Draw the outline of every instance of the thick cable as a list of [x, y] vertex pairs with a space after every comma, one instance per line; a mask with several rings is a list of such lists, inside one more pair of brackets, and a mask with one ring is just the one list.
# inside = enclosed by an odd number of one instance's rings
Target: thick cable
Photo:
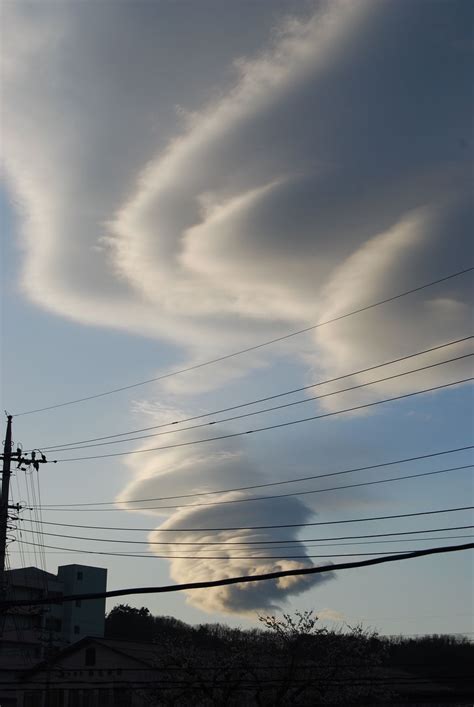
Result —
[[431, 548], [388, 557], [380, 557], [367, 560], [326, 565], [315, 567], [279, 571], [270, 573], [240, 576], [211, 581], [195, 582], [160, 586], [127, 588], [101, 592], [65, 595], [36, 599], [9, 601], [0, 601], [0, 608], [5, 609], [17, 606], [32, 606], [52, 604], [61, 604], [69, 601], [84, 600], [92, 600], [122, 596], [167, 593], [203, 589], [272, 580], [284, 577], [302, 576], [359, 568], [420, 558], [436, 554], [445, 554], [455, 552], [461, 552], [474, 549], [474, 542], [462, 545], [446, 546], [438, 548]]
[[[306, 545], [304, 547], [338, 547], [350, 545], [376, 545], [388, 543], [399, 543], [403, 542], [412, 543], [417, 543], [424, 542], [428, 540], [458, 540], [462, 538], [474, 538], [474, 534], [460, 535], [444, 535], [427, 538], [405, 538], [402, 540], [370, 540], [365, 542], [331, 543], [326, 545], [318, 543]], [[109, 552], [101, 551], [100, 555], [106, 555], [112, 557], [148, 557], [155, 560], [157, 557], [154, 552], [128, 553], [130, 552]], [[59, 547], [56, 545], [44, 545], [52, 550], [62, 550], [63, 552], [53, 553], [46, 553], [52, 555], [56, 554], [61, 555], [78, 552], [87, 554], [89, 553], [94, 554], [94, 550], [89, 550], [84, 548], [66, 547]], [[277, 550], [282, 549], [300, 548], [303, 541], [298, 545], [293, 544], [289, 545], [278, 545]], [[268, 548], [253, 548], [254, 550], [265, 549], [269, 549]], [[69, 538], [69, 534], [61, 537]], [[235, 543], [239, 545], [243, 545], [246, 543]], [[159, 543], [165, 545], [168, 543]]]

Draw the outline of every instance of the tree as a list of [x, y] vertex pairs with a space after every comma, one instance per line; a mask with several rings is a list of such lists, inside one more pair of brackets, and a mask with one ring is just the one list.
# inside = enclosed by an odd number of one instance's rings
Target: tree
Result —
[[384, 701], [386, 693], [380, 685], [375, 672], [382, 659], [383, 647], [377, 636], [358, 627], [349, 629], [347, 633], [330, 631], [317, 625], [318, 617], [310, 611], [280, 617], [266, 616], [258, 617], [266, 630], [243, 631], [218, 624], [207, 624], [194, 628], [185, 641], [164, 640], [156, 657], [156, 666], [162, 683], [148, 697], [150, 705], [185, 707], [190, 704], [201, 707], [233, 707], [336, 704], [361, 705]]
[[146, 642], [151, 642], [155, 636], [155, 621], [149, 610], [144, 607], [139, 608], [132, 607], [126, 604], [121, 604], [113, 608], [106, 617], [105, 624], [105, 637], [111, 639], [115, 639]]
[[368, 704], [387, 698], [387, 692], [376, 678], [377, 670], [383, 661], [384, 647], [376, 633], [364, 630], [361, 626], [349, 627], [347, 632], [328, 630], [317, 626], [318, 618], [313, 611], [296, 612], [294, 617], [286, 613], [280, 618], [273, 616], [258, 616], [259, 620], [276, 639], [274, 656], [281, 664], [279, 675], [280, 684], [271, 705], [318, 704]]

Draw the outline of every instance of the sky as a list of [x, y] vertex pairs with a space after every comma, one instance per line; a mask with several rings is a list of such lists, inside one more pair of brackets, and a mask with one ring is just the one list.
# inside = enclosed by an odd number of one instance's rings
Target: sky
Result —
[[[472, 266], [472, 98], [473, 4], [467, 0], [270, 0], [264, 1], [172, 0], [105, 2], [4, 0], [2, 7], [2, 360], [1, 405], [14, 416], [14, 440], [27, 449], [52, 447], [169, 423], [344, 376], [342, 380], [216, 416], [216, 420], [304, 399], [302, 404], [186, 430], [209, 419], [141, 433], [158, 436], [90, 448], [46, 451], [50, 461], [35, 478], [18, 472], [12, 480], [12, 498], [32, 506], [40, 486], [43, 522], [122, 527], [122, 532], [43, 525], [47, 569], [74, 562], [108, 567], [110, 588], [203, 580], [338, 561], [337, 554], [401, 551], [458, 542], [470, 529], [398, 538], [392, 544], [338, 545], [330, 554], [323, 537], [413, 531], [472, 524], [469, 512], [318, 527], [303, 524], [473, 505], [472, 468], [472, 449], [342, 476], [269, 487], [265, 494], [320, 492], [247, 502], [256, 491], [230, 489], [302, 478], [461, 448], [472, 444], [472, 385], [458, 382], [472, 376], [470, 340], [368, 372], [362, 370], [472, 335], [471, 272], [332, 323], [320, 324]], [[472, 632], [472, 553], [456, 553], [402, 563], [289, 580], [145, 598], [151, 611], [196, 623], [216, 621], [251, 627], [259, 614], [312, 608], [328, 626], [360, 623], [390, 633]], [[98, 398], [28, 414], [24, 413], [155, 378], [317, 325], [307, 332], [212, 364]], [[40, 563], [28, 510], [9, 553], [12, 566]], [[209, 559], [213, 546], [184, 546], [182, 558], [162, 559], [172, 541], [207, 543], [241, 541], [241, 559]], [[220, 493], [183, 499], [180, 507], [124, 510], [124, 501], [210, 492]], [[330, 490], [323, 489], [457, 467], [455, 471], [396, 482]], [[337, 415], [341, 410], [440, 386], [438, 390]], [[231, 434], [323, 415], [317, 419], [228, 439]], [[268, 551], [252, 545], [284, 539], [292, 548]], [[93, 555], [100, 552], [151, 553], [145, 558]], [[350, 392], [332, 393], [389, 376], [398, 377]], [[135, 454], [71, 461], [77, 457], [130, 452]], [[98, 538], [140, 541], [143, 545], [108, 543]], [[255, 530], [253, 526], [285, 524], [293, 528]], [[126, 601], [139, 607], [146, 601], [135, 596]], [[207, 528], [240, 527], [215, 534]], [[67, 503], [107, 504], [66, 508]], [[87, 549], [87, 554], [51, 548]], [[189, 508], [186, 503], [219, 503]]]

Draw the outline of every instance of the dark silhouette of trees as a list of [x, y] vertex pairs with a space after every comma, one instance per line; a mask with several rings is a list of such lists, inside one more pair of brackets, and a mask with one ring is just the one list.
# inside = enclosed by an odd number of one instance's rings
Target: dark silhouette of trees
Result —
[[459, 692], [474, 695], [474, 674], [472, 668], [474, 660], [474, 648], [473, 643], [463, 636], [447, 635], [435, 635], [411, 637], [393, 637], [386, 640], [386, 661], [392, 666], [401, 665], [408, 673], [429, 677], [436, 676], [436, 680], [442, 683], [446, 681], [450, 685], [455, 684]]
[[367, 705], [381, 700], [387, 696], [386, 688], [371, 680], [374, 670], [382, 663], [384, 646], [373, 634], [364, 632], [361, 628], [351, 629], [348, 634], [317, 627], [317, 617], [311, 612], [296, 613], [295, 617], [284, 615], [281, 619], [273, 616], [259, 617], [266, 630], [243, 631], [220, 624], [205, 624], [195, 628], [185, 644], [170, 640], [157, 651], [156, 667], [163, 683], [148, 698], [151, 705], [171, 705], [182, 707], [191, 703], [204, 707], [213, 705], [235, 707], [243, 705], [271, 706], [321, 704]]
[[146, 607], [136, 608], [123, 603], [113, 608], [106, 617], [105, 624], [105, 638], [144, 642], [153, 642], [159, 639], [170, 637], [176, 640], [192, 633], [195, 629], [176, 618], [167, 616], [153, 616]]
[[474, 681], [469, 678], [474, 650], [472, 642], [452, 636], [430, 636], [411, 638], [386, 638], [357, 626], [332, 631], [320, 626], [317, 615], [310, 611], [259, 617], [261, 628], [242, 630], [217, 623], [192, 626], [171, 617], [153, 617], [147, 609], [118, 605], [106, 616], [106, 637], [155, 643], [156, 686], [143, 692], [143, 697], [150, 706], [197, 707], [262, 707], [294, 705], [371, 705], [400, 701], [400, 693], [405, 704], [423, 699], [424, 703], [446, 701], [446, 696], [461, 700], [468, 698], [474, 692]]
[[126, 604], [122, 604], [113, 608], [106, 617], [105, 626], [105, 637], [111, 639], [118, 639], [132, 641], [152, 642], [155, 634], [155, 623], [154, 618], [148, 609], [144, 607], [137, 609]]

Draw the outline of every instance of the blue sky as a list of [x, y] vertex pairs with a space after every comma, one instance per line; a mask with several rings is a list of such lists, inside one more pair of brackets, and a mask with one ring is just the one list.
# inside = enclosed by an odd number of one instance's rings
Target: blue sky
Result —
[[[6, 106], [3, 131], [5, 182], [2, 192], [2, 406], [15, 413], [133, 383], [299, 329], [454, 272], [472, 263], [469, 175], [472, 165], [469, 16], [473, 7], [467, 2], [216, 3], [198, 3], [6, 3], [3, 82]], [[472, 440], [472, 388], [461, 386], [373, 408], [365, 413], [338, 416], [247, 437], [166, 451], [47, 466], [40, 471], [42, 504], [122, 500], [224, 488], [318, 474], [464, 446]], [[276, 345], [164, 381], [85, 403], [14, 419], [14, 437], [26, 446], [41, 447], [144, 427], [213, 410], [340, 375], [469, 335], [472, 329], [471, 274]], [[359, 620], [386, 633], [472, 631], [472, 562], [468, 553], [342, 573], [329, 581], [290, 587], [261, 586], [253, 591], [206, 592], [146, 599], [151, 610], [195, 622], [219, 620], [248, 625], [259, 611], [310, 607], [352, 624]], [[472, 501], [472, 471], [274, 501], [158, 513], [43, 511], [44, 521], [157, 528], [153, 537], [163, 541], [161, 528], [208, 527], [223, 518], [246, 528], [269, 518], [278, 523], [384, 515], [467, 505]], [[454, 381], [471, 375], [470, 358], [365, 389], [211, 428], [174, 434], [173, 441], [185, 442], [221, 430], [223, 434], [331, 411]], [[271, 571], [275, 563], [188, 561], [47, 554], [48, 569], [70, 561], [109, 567], [109, 588], [239, 574], [256, 566]], [[427, 517], [350, 526], [352, 533], [379, 533], [469, 524], [468, 512], [432, 519]], [[468, 464], [473, 455], [464, 453], [351, 476], [347, 484]], [[470, 352], [466, 343], [381, 370], [374, 379]], [[104, 550], [100, 543], [43, 536], [46, 544]], [[320, 528], [297, 528], [291, 537], [303, 555], [301, 538], [324, 537]], [[425, 546], [401, 541], [392, 545], [360, 547], [360, 552], [398, 550]], [[333, 485], [330, 479], [291, 486], [303, 491]], [[135, 449], [130, 443], [99, 448], [97, 453]], [[170, 439], [163, 437], [139, 442], [142, 448]], [[350, 377], [353, 385], [372, 379], [366, 374]], [[349, 545], [334, 552], [357, 552]]]

